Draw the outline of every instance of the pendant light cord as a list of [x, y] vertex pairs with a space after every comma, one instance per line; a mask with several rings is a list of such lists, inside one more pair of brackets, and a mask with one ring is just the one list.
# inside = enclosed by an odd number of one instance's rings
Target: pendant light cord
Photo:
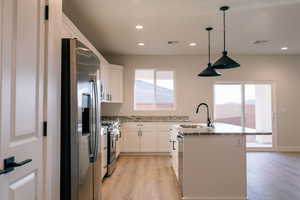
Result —
[[208, 42], [209, 40], [208, 44], [209, 56], [209, 63], [211, 63], [211, 58], [210, 51], [211, 53], [210, 40], [210, 30], [208, 30]]
[[223, 40], [224, 44], [224, 53], [226, 50], [226, 35], [225, 22], [225, 9], [223, 12], [223, 26], [224, 30], [223, 28], [224, 33], [223, 31], [224, 35], [224, 42]]

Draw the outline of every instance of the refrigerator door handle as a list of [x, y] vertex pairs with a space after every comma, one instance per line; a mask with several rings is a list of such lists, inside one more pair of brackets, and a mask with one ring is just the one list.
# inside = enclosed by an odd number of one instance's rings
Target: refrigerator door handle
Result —
[[90, 121], [91, 133], [89, 137], [90, 149], [90, 162], [95, 162], [95, 114], [95, 102], [94, 85], [94, 81], [92, 80], [90, 80], [91, 94], [91, 108]]
[[98, 139], [98, 127], [100, 122], [98, 122], [98, 103], [98, 90], [96, 81], [93, 80], [92, 83], [93, 99], [93, 106], [94, 112], [93, 110], [94, 117], [93, 115], [94, 121], [94, 126], [93, 135], [94, 143], [93, 147], [94, 147], [93, 151], [94, 161], [98, 160], [97, 159], [98, 149], [99, 144]]

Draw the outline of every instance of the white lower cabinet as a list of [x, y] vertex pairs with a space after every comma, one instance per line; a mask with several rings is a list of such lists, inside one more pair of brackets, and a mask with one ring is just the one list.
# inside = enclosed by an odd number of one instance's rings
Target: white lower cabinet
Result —
[[169, 144], [170, 144], [169, 139], [170, 139], [169, 132], [167, 131], [158, 131], [157, 134], [157, 143], [156, 141], [157, 145], [157, 151], [160, 152], [169, 152], [170, 149]]
[[139, 152], [150, 153], [170, 153], [169, 140], [169, 135], [170, 135], [169, 131], [172, 125], [173, 124], [167, 123], [147, 123], [126, 123], [122, 125], [122, 136], [124, 137], [123, 144], [122, 152], [126, 152], [130, 153], [134, 152], [139, 153]]
[[[206, 200], [210, 199], [227, 200], [246, 200], [247, 194], [246, 167], [246, 136], [242, 134], [214, 135], [188, 136], [184, 136], [184, 145], [183, 149], [179, 149], [179, 143], [177, 138], [178, 132], [175, 130], [170, 133], [171, 164], [179, 183], [183, 183], [181, 187], [182, 191], [183, 199]], [[184, 156], [180, 153], [184, 152]]]
[[116, 157], [118, 158], [121, 152], [122, 147], [123, 143], [123, 138], [120, 132], [119, 133], [117, 138], [116, 147]]
[[156, 133], [152, 131], [140, 131], [140, 152], [155, 152], [157, 151], [156, 144]]
[[109, 67], [109, 80], [108, 78], [109, 84], [109, 94], [110, 102], [115, 103], [122, 103], [123, 101], [123, 66], [117, 65], [112, 65], [112, 63]]
[[107, 172], [107, 150], [108, 146], [107, 141], [107, 128], [105, 127], [101, 127], [101, 133], [100, 142], [99, 149], [100, 147], [99, 151], [101, 154], [101, 175], [102, 179], [103, 179]]
[[175, 131], [171, 131], [170, 134], [169, 139], [170, 137], [170, 147], [171, 161], [172, 167], [176, 175], [177, 179], [179, 178], [178, 174], [179, 170], [178, 157], [178, 147], [177, 132]]
[[124, 130], [122, 134], [123, 140], [123, 144], [122, 151], [125, 152], [139, 152], [140, 150], [140, 136], [138, 135], [138, 131], [128, 131]]

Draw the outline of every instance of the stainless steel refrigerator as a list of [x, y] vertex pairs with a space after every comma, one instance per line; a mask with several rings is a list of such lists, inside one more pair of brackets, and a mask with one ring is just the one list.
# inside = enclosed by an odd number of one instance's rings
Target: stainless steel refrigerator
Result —
[[61, 200], [100, 200], [101, 196], [100, 192], [101, 188], [101, 171], [100, 134], [101, 128], [100, 123], [100, 90], [99, 86], [100, 78], [100, 61], [94, 53], [77, 39], [62, 39], [62, 57], [61, 114]]

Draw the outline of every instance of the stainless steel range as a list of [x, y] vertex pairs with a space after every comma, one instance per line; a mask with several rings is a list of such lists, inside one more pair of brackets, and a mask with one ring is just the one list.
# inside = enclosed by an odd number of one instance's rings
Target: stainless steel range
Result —
[[108, 127], [107, 136], [108, 141], [107, 158], [107, 175], [105, 176], [111, 176], [116, 168], [117, 154], [117, 142], [119, 135], [119, 131], [120, 123], [117, 121], [102, 121], [102, 126], [106, 126]]

